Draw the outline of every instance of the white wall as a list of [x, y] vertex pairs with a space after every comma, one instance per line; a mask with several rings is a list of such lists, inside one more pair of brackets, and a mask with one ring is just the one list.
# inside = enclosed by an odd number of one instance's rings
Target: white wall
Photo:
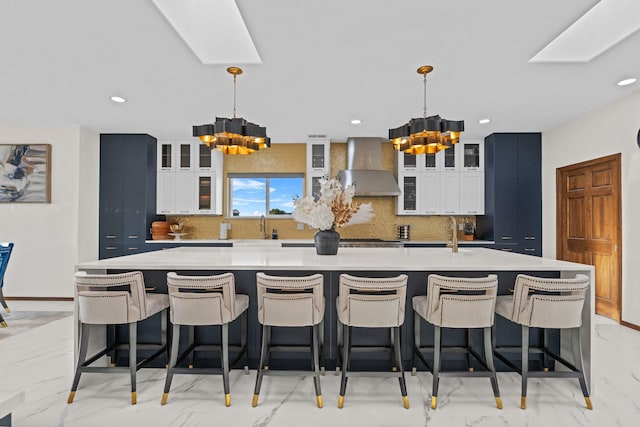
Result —
[[98, 258], [98, 201], [99, 135], [75, 126], [40, 126], [36, 127], [0, 126], [0, 143], [48, 143], [52, 145], [51, 158], [51, 203], [0, 203], [0, 241], [13, 241], [15, 245], [5, 278], [4, 295], [26, 297], [72, 297], [74, 265], [78, 262]]
[[543, 256], [552, 258], [556, 257], [556, 168], [617, 153], [622, 154], [622, 290], [622, 320], [640, 326], [640, 311], [636, 309], [640, 304], [640, 229], [635, 222], [640, 216], [640, 149], [635, 141], [640, 125], [640, 91], [630, 96], [542, 134], [543, 238]]

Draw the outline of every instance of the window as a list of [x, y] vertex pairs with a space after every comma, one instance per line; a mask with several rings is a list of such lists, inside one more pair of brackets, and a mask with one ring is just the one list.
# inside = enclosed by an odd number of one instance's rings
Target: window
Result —
[[303, 197], [304, 174], [243, 174], [235, 173], [228, 175], [229, 179], [230, 196], [228, 216], [252, 217], [286, 215], [290, 215], [293, 210], [293, 202], [296, 196]]

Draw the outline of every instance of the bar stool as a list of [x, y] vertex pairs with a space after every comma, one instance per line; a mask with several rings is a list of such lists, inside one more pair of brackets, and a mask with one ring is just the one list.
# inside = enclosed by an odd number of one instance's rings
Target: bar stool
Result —
[[[14, 244], [15, 243], [4, 242], [0, 242], [0, 303], [4, 308], [7, 313], [11, 312], [4, 298], [3, 292], [4, 278], [5, 273], [8, 265], [9, 260]], [[0, 327], [8, 327], [2, 316], [0, 314]]]
[[[338, 407], [343, 408], [348, 377], [367, 376], [397, 377], [399, 380], [404, 408], [409, 409], [409, 402], [407, 394], [401, 355], [400, 326], [404, 323], [406, 292], [408, 276], [404, 274], [395, 277], [383, 278], [358, 277], [347, 274], [341, 274], [339, 281], [339, 295], [337, 299], [338, 327], [338, 353], [342, 352], [341, 365], [342, 375]], [[392, 372], [355, 372], [349, 370], [351, 354], [352, 350], [361, 351], [391, 351]], [[367, 328], [390, 328], [391, 336], [391, 346], [351, 346], [351, 335], [352, 327]]]
[[[586, 276], [579, 274], [573, 279], [561, 279], [541, 278], [520, 274], [516, 278], [513, 296], [498, 296], [495, 313], [521, 326], [522, 338], [522, 347], [496, 347], [495, 351], [498, 358], [521, 375], [522, 379], [521, 408], [526, 410], [527, 380], [531, 377], [545, 377], [578, 378], [587, 408], [592, 409], [588, 388], [584, 376], [580, 334], [583, 306], [590, 279]], [[571, 344], [573, 355], [573, 364], [548, 349], [546, 342], [546, 328], [571, 330]], [[529, 328], [545, 328], [542, 347], [529, 347]], [[529, 371], [529, 352], [543, 354], [544, 371]], [[520, 369], [500, 352], [521, 352], [522, 364]], [[548, 371], [547, 356], [567, 367], [571, 371]]]
[[[167, 282], [173, 328], [170, 365], [167, 374], [161, 404], [166, 405], [174, 374], [222, 374], [226, 407], [231, 405], [229, 378], [229, 369], [244, 355], [245, 359], [245, 373], [248, 374], [247, 342], [247, 311], [249, 304], [249, 295], [235, 294], [234, 274], [230, 273], [210, 276], [182, 276], [170, 271], [167, 275]], [[193, 368], [193, 358], [188, 369], [176, 366], [188, 356], [193, 357], [194, 352], [217, 351], [221, 352], [221, 369], [209, 368]], [[194, 327], [206, 325], [221, 325], [221, 345], [196, 345], [194, 338]], [[241, 321], [241, 346], [229, 346], [228, 331], [229, 324], [239, 317]], [[186, 349], [179, 357], [180, 331], [181, 325], [189, 325], [189, 341]], [[229, 349], [237, 351], [235, 359], [229, 364]]]
[[[82, 373], [116, 373], [129, 372], [131, 379], [131, 404], [137, 404], [136, 371], [167, 350], [166, 339], [167, 311], [169, 304], [168, 296], [164, 294], [146, 293], [143, 275], [140, 271], [118, 274], [90, 274], [79, 272], [75, 274], [78, 306], [78, 318], [81, 325], [79, 354], [72, 387], [67, 402], [72, 404]], [[87, 360], [87, 354], [91, 325], [113, 325], [116, 324], [129, 324], [129, 344], [112, 343]], [[137, 324], [161, 312], [161, 344], [137, 344]], [[95, 367], [89, 366], [107, 353], [121, 347], [129, 349], [129, 367]], [[137, 350], [157, 350], [152, 355], [137, 363]]]
[[265, 375], [283, 376], [290, 375], [298, 375], [294, 372], [276, 371], [269, 369], [270, 356], [272, 351], [309, 351], [308, 346], [272, 346], [271, 341], [272, 327], [311, 327], [312, 333], [311, 347], [312, 359], [312, 367], [314, 371], [314, 383], [317, 408], [322, 408], [323, 404], [320, 381], [320, 372], [323, 336], [324, 332], [323, 323], [324, 315], [323, 276], [319, 274], [299, 277], [291, 277], [273, 276], [258, 272], [256, 276], [258, 307], [258, 320], [262, 327], [262, 343], [259, 366], [258, 367], [252, 406], [257, 407], [262, 380]]
[[[479, 278], [448, 277], [432, 274], [428, 278], [427, 292], [425, 296], [413, 296], [412, 301], [414, 312], [414, 351], [412, 367], [412, 374], [415, 374], [416, 364], [416, 356], [429, 368], [422, 351], [430, 351], [434, 353], [432, 394], [431, 405], [432, 409], [436, 409], [439, 384], [439, 378], [443, 376], [472, 377], [490, 377], [497, 408], [503, 409], [493, 359], [491, 334], [493, 325], [498, 281], [496, 275]], [[463, 352], [467, 354], [467, 362], [469, 365], [471, 355], [487, 370], [478, 372], [471, 368], [467, 371], [441, 371], [441, 354], [448, 352]], [[442, 328], [467, 328], [468, 346], [442, 346]], [[420, 341], [420, 330], [421, 318], [434, 325], [434, 347], [422, 347]], [[469, 330], [483, 328], [484, 348], [484, 359], [472, 348]]]

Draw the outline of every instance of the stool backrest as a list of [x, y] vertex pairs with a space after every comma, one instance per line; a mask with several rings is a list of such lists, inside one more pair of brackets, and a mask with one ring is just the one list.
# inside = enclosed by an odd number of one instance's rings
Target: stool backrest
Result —
[[8, 264], [9, 260], [14, 244], [12, 243], [0, 242], [0, 289], [3, 285], [4, 277]]
[[95, 324], [118, 324], [135, 322], [147, 318], [147, 309], [145, 288], [143, 274], [139, 271], [114, 274], [89, 274], [85, 272], [79, 272], [75, 273], [75, 279], [79, 308], [79, 320], [84, 323]]
[[261, 324], [273, 326], [312, 326], [321, 322], [324, 315], [324, 301], [323, 290], [324, 282], [322, 274], [297, 277], [273, 276], [258, 272], [256, 276], [258, 307], [258, 320]]
[[514, 292], [514, 302], [512, 316], [512, 321], [533, 327], [554, 328], [574, 328], [582, 325], [582, 313], [586, 292], [589, 286], [589, 277], [578, 274], [574, 279], [564, 279], [542, 278], [521, 274], [516, 277]]
[[169, 296], [171, 321], [176, 324], [189, 325], [203, 325], [222, 324], [230, 322], [236, 318], [235, 307], [236, 294], [235, 289], [235, 282], [233, 273], [227, 273], [209, 276], [183, 276], [170, 271], [167, 275], [167, 283]]
[[427, 293], [427, 305], [426, 320], [435, 325], [453, 328], [481, 328], [493, 326], [498, 282], [496, 274], [478, 278], [449, 277], [432, 274], [428, 276]]
[[380, 278], [358, 277], [347, 274], [341, 274], [339, 279], [338, 314], [342, 323], [349, 326], [364, 327], [398, 327], [404, 323], [406, 294], [408, 276], [404, 274], [388, 278]]

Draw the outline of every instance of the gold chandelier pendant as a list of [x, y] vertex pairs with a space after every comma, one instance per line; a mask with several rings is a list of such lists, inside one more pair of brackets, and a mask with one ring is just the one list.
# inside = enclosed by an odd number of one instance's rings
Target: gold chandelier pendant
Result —
[[228, 67], [227, 72], [233, 76], [234, 84], [233, 117], [229, 119], [217, 117], [213, 124], [208, 124], [193, 126], [193, 136], [198, 138], [211, 149], [217, 149], [221, 151], [225, 154], [234, 155], [247, 155], [259, 150], [270, 147], [270, 139], [266, 134], [266, 128], [247, 121], [243, 118], [236, 117], [236, 96], [237, 76], [242, 74], [243, 70], [238, 67]]
[[433, 71], [433, 67], [429, 65], [424, 65], [417, 68], [417, 73], [423, 75], [424, 95], [424, 100], [423, 117], [419, 118], [413, 118], [407, 123], [395, 129], [389, 129], [389, 137], [392, 141], [393, 145], [396, 150], [415, 155], [424, 154], [434, 154], [438, 152], [449, 148], [459, 142], [461, 132], [464, 131], [464, 121], [455, 121], [443, 119], [438, 115], [427, 116], [426, 91], [426, 78], [427, 74]]

